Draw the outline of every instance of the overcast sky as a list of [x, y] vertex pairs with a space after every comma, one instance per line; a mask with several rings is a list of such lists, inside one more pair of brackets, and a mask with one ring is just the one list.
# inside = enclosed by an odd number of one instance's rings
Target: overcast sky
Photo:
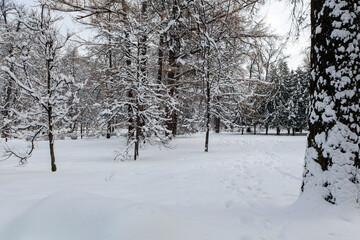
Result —
[[[261, 13], [265, 16], [266, 21], [270, 26], [273, 31], [279, 35], [285, 35], [289, 32], [291, 19], [290, 18], [291, 7], [283, 2], [276, 1], [270, 0], [263, 8]], [[289, 56], [288, 60], [289, 66], [292, 70], [303, 64], [304, 55], [303, 53], [305, 49], [310, 46], [310, 30], [308, 29], [302, 32], [300, 36], [299, 40], [292, 40], [288, 42], [284, 54]], [[64, 32], [68, 29], [72, 32], [79, 32], [80, 26], [74, 24], [71, 20], [71, 18], [63, 14], [64, 19], [59, 26]], [[36, 5], [36, 0], [15, 0], [15, 2], [24, 4], [28, 6], [32, 6]]]
[[[266, 21], [277, 34], [284, 36], [288, 34], [291, 27], [291, 14], [292, 6], [283, 2], [275, 1], [268, 1], [268, 3], [262, 8], [262, 14], [266, 17]], [[294, 69], [299, 66], [303, 64], [304, 54], [304, 50], [310, 47], [310, 29], [308, 28], [302, 31], [298, 40], [293, 39], [287, 43], [284, 53], [289, 56], [288, 61], [290, 68]]]

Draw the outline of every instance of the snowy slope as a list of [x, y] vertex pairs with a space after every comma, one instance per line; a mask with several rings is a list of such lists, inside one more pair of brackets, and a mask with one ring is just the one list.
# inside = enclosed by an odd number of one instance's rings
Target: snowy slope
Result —
[[335, 207], [306, 196], [297, 200], [300, 193], [306, 137], [223, 134], [211, 136], [210, 153], [203, 153], [203, 135], [199, 134], [191, 137], [178, 137], [174, 140], [173, 149], [160, 149], [156, 146], [149, 146], [140, 152], [140, 161], [113, 162], [114, 150], [121, 143], [121, 139], [64, 140], [55, 142], [58, 172], [51, 173], [48, 158], [47, 142], [40, 142], [36, 151], [26, 167], [16, 167], [16, 163], [13, 159], [0, 163], [0, 240], [7, 240], [153, 240], [229, 240], [274, 239], [278, 240], [327, 239], [351, 240], [360, 235], [360, 210]]

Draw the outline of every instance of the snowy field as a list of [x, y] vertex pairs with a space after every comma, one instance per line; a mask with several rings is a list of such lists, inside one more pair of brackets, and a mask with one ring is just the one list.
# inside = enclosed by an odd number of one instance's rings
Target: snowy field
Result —
[[16, 160], [10, 160], [0, 163], [0, 240], [7, 240], [264, 240], [349, 240], [358, 239], [360, 235], [360, 210], [343, 207], [336, 207], [304, 196], [298, 200], [301, 184], [306, 136], [278, 136], [223, 134], [210, 136], [210, 153], [203, 153], [204, 135], [199, 134], [189, 137], [177, 137], [173, 142], [173, 149], [161, 149], [157, 146], [149, 146], [140, 151], [139, 161], [113, 162], [114, 150], [122, 143], [121, 139], [110, 139], [63, 140], [55, 142], [58, 172], [51, 173], [47, 146], [48, 142], [39, 142], [33, 156], [26, 167], [16, 167]]

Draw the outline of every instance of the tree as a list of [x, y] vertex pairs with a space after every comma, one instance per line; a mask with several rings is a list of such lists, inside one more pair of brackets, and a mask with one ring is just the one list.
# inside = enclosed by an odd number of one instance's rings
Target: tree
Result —
[[21, 24], [21, 38], [16, 40], [16, 45], [13, 56], [5, 59], [5, 63], [0, 67], [1, 71], [9, 77], [19, 90], [18, 99], [18, 104], [10, 109], [12, 118], [11, 132], [16, 136], [26, 138], [31, 142], [31, 146], [28, 152], [24, 153], [20, 153], [9, 148], [7, 149], [8, 157], [13, 156], [20, 158], [20, 163], [24, 164], [31, 155], [34, 149], [34, 141], [40, 137], [47, 137], [49, 144], [51, 162], [51, 170], [56, 171], [54, 143], [57, 132], [68, 131], [67, 127], [69, 122], [69, 111], [71, 103], [70, 99], [74, 100], [76, 98], [70, 88], [73, 84], [73, 78], [61, 72], [59, 67], [60, 59], [60, 51], [64, 46], [69, 37], [62, 40], [54, 26], [55, 19], [51, 15], [51, 8], [44, 2], [40, 2], [40, 12], [33, 11], [29, 13], [18, 10], [18, 17]]
[[263, 118], [262, 124], [267, 128], [272, 127], [277, 129], [277, 135], [279, 135], [281, 128], [287, 128], [289, 124], [290, 109], [289, 102], [290, 83], [291, 79], [289, 70], [287, 65], [285, 61], [280, 61], [277, 67], [275, 64], [270, 67], [269, 76], [269, 82], [271, 83], [271, 87], [269, 95], [264, 101], [260, 109], [261, 114]]
[[[14, 49], [16, 41], [19, 37], [20, 23], [17, 18], [17, 20], [11, 20], [13, 14], [15, 14], [15, 5], [8, 0], [0, 0], [0, 34], [1, 32], [0, 41], [0, 55], [1, 59], [11, 58], [14, 53]], [[15, 95], [15, 87], [10, 78], [5, 74], [0, 72], [0, 133], [0, 137], [4, 137], [7, 142], [10, 132], [11, 121], [6, 121], [10, 116], [10, 109], [14, 105], [16, 100]], [[15, 68], [13, 64], [7, 66], [12, 69]], [[4, 64], [4, 61], [1, 61], [0, 64]]]
[[360, 199], [360, 113], [360, 52], [359, 48], [360, 30], [360, 0], [311, 0], [311, 30], [312, 34], [311, 49], [310, 111], [309, 126], [302, 191], [306, 193], [320, 194], [323, 199], [334, 204], [353, 204], [359, 207]]
[[245, 55], [244, 50], [253, 45], [260, 39], [269, 37], [261, 21], [259, 23], [250, 17], [243, 17], [249, 14], [256, 15], [256, 11], [261, 1], [229, 1], [225, 4], [223, 1], [211, 0], [198, 0], [190, 3], [188, 8], [190, 14], [187, 26], [192, 32], [190, 39], [191, 58], [187, 60], [187, 64], [193, 66], [194, 72], [194, 80], [201, 89], [202, 95], [201, 102], [204, 104], [202, 112], [205, 131], [205, 152], [208, 152], [209, 146], [209, 135], [211, 127], [211, 122], [214, 118], [219, 131], [219, 120], [229, 124], [230, 117], [234, 119], [234, 115], [230, 114], [240, 102], [239, 97], [241, 91], [240, 86], [240, 82], [244, 80], [243, 68]]
[[292, 75], [292, 87], [290, 93], [290, 101], [288, 101], [289, 105], [289, 127], [293, 129], [293, 135], [295, 134], [295, 130], [300, 131], [307, 128], [307, 120], [309, 100], [309, 92], [308, 88], [309, 78], [309, 71], [298, 68]]

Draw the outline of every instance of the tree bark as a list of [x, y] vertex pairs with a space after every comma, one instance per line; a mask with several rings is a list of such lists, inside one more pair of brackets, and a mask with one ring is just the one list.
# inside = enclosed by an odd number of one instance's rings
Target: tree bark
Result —
[[302, 191], [306, 193], [319, 193], [323, 199], [334, 204], [350, 203], [359, 206], [360, 198], [359, 173], [360, 163], [359, 154], [360, 108], [359, 104], [360, 94], [360, 54], [359, 50], [360, 28], [360, 0], [354, 0], [342, 1], [338, 0], [311, 0], [311, 30], [312, 34], [311, 45], [311, 64], [309, 133], [308, 135]]

